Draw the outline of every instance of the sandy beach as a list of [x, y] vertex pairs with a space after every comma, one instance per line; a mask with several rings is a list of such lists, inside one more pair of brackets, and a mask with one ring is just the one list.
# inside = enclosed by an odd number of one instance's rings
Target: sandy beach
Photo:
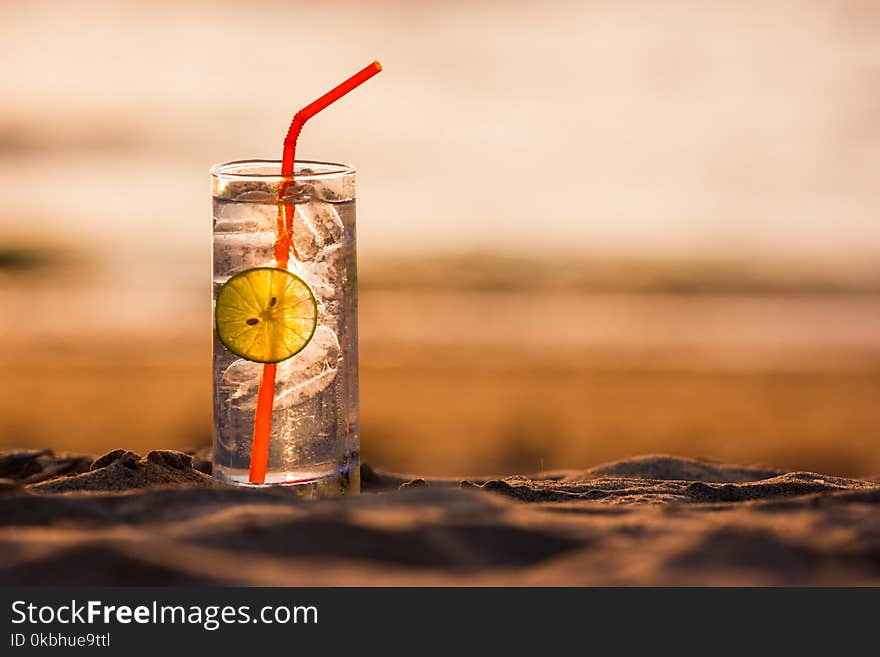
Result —
[[646, 456], [607, 464], [587, 470], [468, 480], [419, 478], [382, 473], [362, 465], [363, 495], [314, 502], [302, 500], [286, 489], [246, 490], [220, 486], [202, 471], [210, 469], [203, 455], [153, 451], [144, 456], [119, 450], [99, 458], [34, 451], [4, 452], [0, 458], [0, 545], [6, 555], [0, 568], [0, 584], [9, 585], [433, 585], [879, 585], [880, 483], [758, 466], [740, 466], [668, 456]]

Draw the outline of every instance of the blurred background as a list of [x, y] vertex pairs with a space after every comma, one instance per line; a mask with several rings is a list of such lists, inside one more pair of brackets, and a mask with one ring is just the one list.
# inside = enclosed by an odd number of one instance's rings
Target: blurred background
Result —
[[281, 140], [294, 111], [375, 58], [385, 72], [307, 125], [298, 150], [299, 156], [357, 165], [360, 262], [362, 459], [377, 467], [430, 475], [526, 472], [587, 466], [633, 454], [662, 452], [854, 475], [880, 472], [880, 185], [880, 6], [870, 0], [726, 2], [626, 0], [522, 2], [214, 2], [186, 0], [42, 2], [2, 0], [0, 98], [0, 446], [48, 447], [79, 452], [207, 446], [211, 437], [210, 292], [210, 164], [249, 157], [280, 157]]

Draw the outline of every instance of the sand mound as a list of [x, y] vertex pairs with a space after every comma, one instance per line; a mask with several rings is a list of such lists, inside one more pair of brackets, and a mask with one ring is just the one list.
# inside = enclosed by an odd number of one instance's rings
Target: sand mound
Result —
[[110, 452], [94, 460], [89, 467], [89, 471], [78, 475], [58, 478], [32, 485], [30, 489], [39, 492], [108, 491], [119, 491], [171, 485], [209, 486], [215, 485], [211, 478], [194, 469], [192, 456], [181, 452], [166, 450], [151, 451], [143, 458], [132, 452], [119, 449]]
[[598, 476], [635, 477], [648, 479], [665, 480], [683, 480], [716, 483], [736, 483], [760, 480], [784, 474], [782, 470], [757, 466], [741, 466], [720, 464], [702, 460], [665, 455], [646, 455], [604, 464], [589, 470], [589, 474]]

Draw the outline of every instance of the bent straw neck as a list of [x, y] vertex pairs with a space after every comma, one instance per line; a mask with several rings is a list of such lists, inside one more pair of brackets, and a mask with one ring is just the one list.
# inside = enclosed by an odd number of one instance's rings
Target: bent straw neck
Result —
[[377, 60], [370, 64], [303, 108], [295, 114], [291, 123], [284, 141], [284, 147], [281, 174], [286, 177], [292, 177], [294, 172], [296, 143], [300, 133], [306, 121], [351, 91], [383, 69]]
[[284, 141], [283, 148], [283, 154], [281, 170], [281, 175], [285, 177], [292, 177], [294, 173], [295, 163], [295, 154], [297, 142], [304, 125], [311, 115], [305, 115], [303, 111], [299, 111], [294, 117], [291, 123]]

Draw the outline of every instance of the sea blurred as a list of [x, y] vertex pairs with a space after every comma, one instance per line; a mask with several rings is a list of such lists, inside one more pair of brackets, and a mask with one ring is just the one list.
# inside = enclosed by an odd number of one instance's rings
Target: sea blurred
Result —
[[661, 2], [333, 2], [156, 0], [49, 2], [0, 2], [3, 21], [0, 140], [0, 445], [94, 452], [116, 448], [200, 447], [211, 442], [209, 166], [216, 161], [278, 156], [292, 112], [375, 58], [385, 65], [382, 74], [308, 124], [299, 143], [301, 157], [354, 163], [358, 168], [363, 460], [382, 468], [432, 475], [520, 472], [583, 467], [631, 454], [664, 452], [849, 475], [880, 473], [880, 221], [876, 173], [880, 168], [880, 6], [869, 1]]

